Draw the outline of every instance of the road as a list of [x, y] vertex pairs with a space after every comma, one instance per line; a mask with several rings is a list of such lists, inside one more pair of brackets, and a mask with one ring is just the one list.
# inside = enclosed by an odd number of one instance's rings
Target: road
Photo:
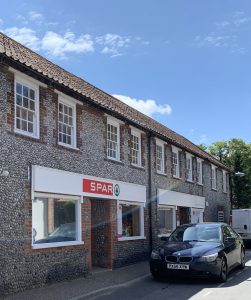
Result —
[[128, 284], [115, 286], [111, 289], [103, 291], [99, 294], [92, 297], [88, 297], [88, 300], [130, 300], [134, 299], [155, 300], [164, 300], [168, 299], [175, 300], [183, 300], [187, 299], [192, 300], [222, 300], [251, 299], [251, 251], [249, 248], [246, 253], [246, 266], [244, 270], [235, 270], [230, 273], [227, 282], [219, 284], [205, 280], [186, 279], [180, 280], [175, 279], [169, 280], [156, 281], [150, 276], [145, 276]]

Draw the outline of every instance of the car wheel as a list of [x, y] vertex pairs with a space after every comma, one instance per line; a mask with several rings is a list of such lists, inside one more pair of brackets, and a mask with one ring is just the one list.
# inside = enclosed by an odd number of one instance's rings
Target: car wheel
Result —
[[226, 281], [227, 279], [227, 268], [228, 270], [226, 258], [223, 257], [221, 263], [221, 270], [220, 274], [218, 278], [218, 282], [222, 283]]
[[241, 252], [240, 267], [240, 269], [244, 269], [245, 267], [245, 253], [242, 247]]

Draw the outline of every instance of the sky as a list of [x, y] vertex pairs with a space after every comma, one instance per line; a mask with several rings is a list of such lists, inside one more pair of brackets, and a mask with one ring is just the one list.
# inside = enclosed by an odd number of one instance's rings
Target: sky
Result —
[[74, 0], [70, 1], [48, 0], [40, 0], [6, 1], [0, 0], [0, 31], [20, 42], [63, 68], [148, 115], [197, 144], [203, 143], [209, 145], [216, 141], [240, 138], [249, 143], [251, 126], [251, 1], [237, 0], [174, 0]]

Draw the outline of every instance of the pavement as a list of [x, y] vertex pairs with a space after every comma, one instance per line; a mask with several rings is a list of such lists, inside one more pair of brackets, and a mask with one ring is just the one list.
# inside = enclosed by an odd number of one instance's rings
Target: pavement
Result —
[[150, 276], [148, 260], [146, 261], [113, 270], [98, 268], [94, 269], [87, 277], [83, 277], [76, 279], [53, 284], [42, 287], [29, 290], [15, 294], [5, 296], [0, 299], [9, 300], [83, 300], [88, 299], [115, 288], [126, 287], [141, 280]]

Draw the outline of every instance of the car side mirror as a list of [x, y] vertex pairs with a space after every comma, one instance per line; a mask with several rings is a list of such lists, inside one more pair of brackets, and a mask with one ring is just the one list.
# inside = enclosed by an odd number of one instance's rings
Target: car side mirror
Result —
[[159, 239], [162, 241], [168, 241], [169, 239], [169, 237], [167, 236], [163, 236]]
[[226, 242], [230, 244], [234, 243], [236, 240], [234, 237], [227, 237]]

